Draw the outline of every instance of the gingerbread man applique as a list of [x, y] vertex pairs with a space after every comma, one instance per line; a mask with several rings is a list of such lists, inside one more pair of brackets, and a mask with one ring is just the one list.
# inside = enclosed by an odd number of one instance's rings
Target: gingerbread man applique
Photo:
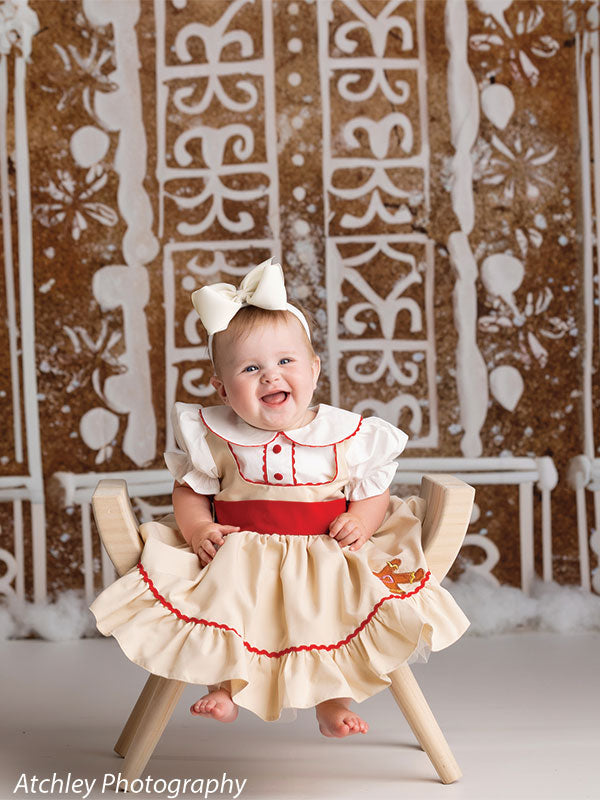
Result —
[[392, 593], [401, 594], [405, 594], [404, 590], [400, 588], [400, 584], [410, 584], [421, 581], [425, 575], [424, 571], [421, 567], [417, 571], [407, 572], [400, 572], [401, 559], [396, 558], [386, 562], [385, 566], [378, 572], [373, 571], [373, 574], [381, 580]]

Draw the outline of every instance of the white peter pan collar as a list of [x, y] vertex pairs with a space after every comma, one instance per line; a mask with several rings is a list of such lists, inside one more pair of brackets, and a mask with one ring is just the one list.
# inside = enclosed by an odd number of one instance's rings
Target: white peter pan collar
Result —
[[317, 409], [317, 414], [312, 421], [303, 427], [287, 431], [267, 431], [253, 427], [238, 417], [229, 406], [215, 406], [199, 409], [200, 417], [208, 429], [229, 443], [240, 446], [263, 446], [273, 441], [281, 434], [296, 444], [318, 447], [331, 446], [353, 436], [359, 430], [363, 418], [359, 414], [320, 403]]

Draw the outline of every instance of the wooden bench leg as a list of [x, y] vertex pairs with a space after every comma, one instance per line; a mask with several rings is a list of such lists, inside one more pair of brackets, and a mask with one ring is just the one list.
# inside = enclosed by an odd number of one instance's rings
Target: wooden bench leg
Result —
[[418, 741], [429, 757], [443, 784], [449, 784], [458, 780], [463, 775], [425, 699], [417, 682], [408, 666], [404, 665], [389, 674], [392, 683], [390, 688], [395, 700], [405, 716]]
[[160, 680], [159, 676], [150, 674], [126, 723], [114, 747], [114, 751], [120, 756], [124, 758], [127, 754], [130, 745], [145, 711], [149, 703]]
[[160, 738], [180, 698], [186, 683], [181, 681], [158, 677], [154, 684], [154, 690], [139, 723], [127, 750], [122, 772], [122, 777], [130, 783], [140, 777]]

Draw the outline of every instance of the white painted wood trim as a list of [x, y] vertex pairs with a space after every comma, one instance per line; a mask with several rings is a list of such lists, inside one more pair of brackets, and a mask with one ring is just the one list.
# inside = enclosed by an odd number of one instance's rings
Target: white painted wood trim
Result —
[[533, 583], [535, 577], [534, 558], [533, 525], [533, 482], [519, 483], [519, 511], [520, 545], [521, 587], [526, 594], [531, 594]]
[[580, 577], [581, 585], [584, 590], [590, 591], [591, 589], [589, 556], [587, 534], [587, 515], [585, 491], [585, 487], [577, 487], [576, 492], [577, 524], [580, 571]]

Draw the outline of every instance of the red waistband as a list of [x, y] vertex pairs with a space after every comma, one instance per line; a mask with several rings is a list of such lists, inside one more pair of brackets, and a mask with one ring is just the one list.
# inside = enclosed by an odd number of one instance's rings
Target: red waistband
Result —
[[310, 502], [268, 501], [264, 500], [240, 501], [214, 501], [216, 519], [221, 524], [237, 526], [244, 530], [267, 534], [302, 535], [319, 535], [327, 533], [331, 522], [340, 514], [346, 511], [347, 505], [344, 497], [330, 501]]

